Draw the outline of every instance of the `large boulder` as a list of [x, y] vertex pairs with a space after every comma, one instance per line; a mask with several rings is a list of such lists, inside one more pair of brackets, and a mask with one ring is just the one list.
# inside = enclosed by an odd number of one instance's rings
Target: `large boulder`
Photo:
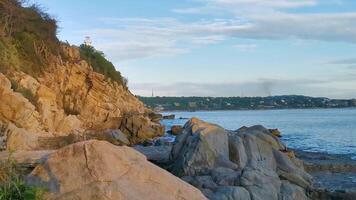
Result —
[[48, 190], [47, 198], [60, 200], [63, 199], [93, 200], [108, 199], [116, 200], [125, 199], [152, 199], [150, 200], [163, 199], [167, 200], [174, 199], [207, 199], [201, 192], [190, 185], [175, 177], [166, 171], [148, 162], [144, 156], [131, 148], [124, 146], [116, 146], [104, 141], [91, 140], [89, 141], [77, 143], [63, 148], [50, 155], [46, 161], [42, 164], [37, 166], [27, 178], [29, 184], [43, 187]]
[[185, 124], [183, 132], [177, 138], [172, 150], [172, 158], [174, 161], [172, 168], [173, 173], [179, 176], [190, 175], [188, 176], [204, 173], [216, 167], [226, 167], [235, 169], [238, 166], [230, 161], [229, 159], [228, 132], [224, 129], [222, 127], [204, 122], [196, 118], [193, 118]]
[[299, 165], [300, 161], [291, 154], [283, 143], [281, 142], [273, 129], [267, 129], [262, 126], [243, 127], [235, 131], [228, 131], [217, 125], [212, 124], [193, 118], [186, 123], [181, 134], [177, 137], [172, 149], [171, 156], [171, 171], [178, 176], [183, 176], [183, 180], [187, 181], [198, 188], [211, 199], [240, 199], [263, 200], [271, 200], [286, 199], [291, 200], [308, 199], [307, 193], [311, 187], [312, 180], [310, 175]]

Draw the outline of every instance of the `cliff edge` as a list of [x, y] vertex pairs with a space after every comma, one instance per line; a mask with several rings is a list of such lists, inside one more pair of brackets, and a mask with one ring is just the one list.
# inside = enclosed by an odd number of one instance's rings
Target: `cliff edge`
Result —
[[[23, 7], [17, 0], [1, 0], [0, 5], [0, 121], [0, 146], [4, 149], [28, 150], [49, 149], [48, 141], [54, 138], [62, 137], [60, 141], [71, 135], [79, 135], [85, 140], [86, 133], [109, 130], [121, 130], [120, 136], [126, 136], [131, 144], [138, 143], [163, 134], [163, 127], [151, 121], [146, 115], [149, 111], [127, 88], [126, 81], [110, 62], [106, 60], [102, 53], [90, 47], [92, 51], [89, 59], [85, 46], [77, 47], [59, 41], [56, 36], [57, 30], [56, 21], [35, 6]], [[52, 148], [64, 146], [56, 144]]]

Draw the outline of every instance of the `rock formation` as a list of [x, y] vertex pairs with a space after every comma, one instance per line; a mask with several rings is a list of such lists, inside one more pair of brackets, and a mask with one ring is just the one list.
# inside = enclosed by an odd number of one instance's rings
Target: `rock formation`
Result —
[[[85, 61], [80, 59], [79, 49], [62, 44], [62, 48], [68, 61], [64, 62], [59, 59], [53, 59], [52, 64], [44, 73], [34, 77], [27, 74], [21, 71], [11, 70], [5, 74], [0, 73], [0, 121], [5, 127], [5, 144], [8, 149], [27, 150], [42, 149], [38, 142], [38, 137], [44, 137], [65, 136], [71, 134], [80, 134], [90, 131], [103, 131], [107, 129], [120, 129], [125, 133], [132, 144], [150, 139], [163, 134], [163, 128], [159, 123], [151, 121], [144, 113], [149, 112], [140, 101], [121, 85], [104, 77], [104, 75], [94, 72], [90, 65]], [[21, 91], [14, 91], [14, 83]]]
[[164, 170], [147, 161], [145, 157], [131, 148], [125, 146], [119, 147], [104, 141], [91, 140], [70, 145], [61, 149], [50, 155], [44, 163], [36, 167], [27, 179], [28, 183], [46, 188], [48, 191], [47, 197], [51, 199], [71, 199], [86, 200], [90, 199], [103, 200], [139, 199], [156, 200], [179, 200], [183, 199], [190, 200], [201, 200], [206, 199], [200, 191]]
[[185, 124], [183, 132], [177, 138], [172, 150], [171, 157], [172, 163], [170, 169], [173, 173], [200, 189], [205, 195], [211, 199], [277, 200], [279, 199], [298, 200], [309, 199], [308, 192], [311, 187], [311, 176], [304, 171], [301, 161], [296, 158], [291, 156], [275, 134], [261, 126], [244, 127], [236, 131], [230, 132], [216, 125], [207, 123], [195, 118], [193, 118]]

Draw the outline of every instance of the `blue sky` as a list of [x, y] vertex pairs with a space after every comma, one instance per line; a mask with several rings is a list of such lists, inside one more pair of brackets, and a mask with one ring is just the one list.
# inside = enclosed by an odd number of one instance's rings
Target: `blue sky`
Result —
[[96, 49], [102, 50], [124, 76], [128, 77], [131, 91], [139, 95], [150, 95], [152, 90], [159, 96], [260, 96], [290, 94], [298, 94], [314, 96], [324, 96], [334, 98], [356, 98], [356, 1], [350, 0], [154, 0], [104, 0], [98, 1], [36, 0], [59, 20], [60, 31], [59, 35], [60, 39], [77, 45], [83, 42], [85, 36], [90, 36]]

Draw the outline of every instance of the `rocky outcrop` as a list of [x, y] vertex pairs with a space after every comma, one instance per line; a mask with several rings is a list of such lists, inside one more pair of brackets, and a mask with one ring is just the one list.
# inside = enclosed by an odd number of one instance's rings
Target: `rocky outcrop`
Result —
[[275, 133], [261, 126], [244, 127], [236, 131], [228, 131], [216, 125], [207, 123], [195, 118], [193, 118], [185, 124], [183, 132], [177, 138], [171, 153], [171, 158], [172, 164], [170, 170], [175, 174], [181, 177], [188, 182], [197, 187], [208, 197], [212, 199], [240, 199], [263, 200], [276, 200], [280, 199], [297, 200], [309, 199], [308, 192], [311, 187], [311, 176], [304, 171], [300, 161], [291, 155], [280, 141]]
[[151, 120], [151, 121], [155, 122], [159, 122], [163, 117], [163, 115], [158, 113], [153, 112], [149, 112], [148, 115], [148, 116]]
[[15, 127], [23, 128], [30, 131], [39, 131], [43, 130], [40, 120], [40, 115], [37, 111], [35, 106], [30, 103], [29, 100], [24, 97], [19, 93], [15, 93], [11, 88], [11, 82], [4, 75], [0, 73], [0, 102], [1, 100], [0, 107], [0, 121], [4, 123], [14, 123]]
[[64, 62], [59, 58], [53, 58], [50, 66], [36, 77], [31, 76], [21, 71], [10, 70], [5, 74], [0, 73], [0, 122], [6, 126], [7, 130], [3, 140], [8, 148], [20, 150], [29, 150], [40, 149], [36, 141], [38, 137], [55, 137], [66, 136], [70, 134], [82, 134], [89, 131], [103, 131], [109, 129], [120, 129], [126, 134], [131, 144], [148, 140], [163, 134], [163, 128], [160, 124], [149, 119], [146, 115], [147, 110], [141, 102], [124, 87], [116, 82], [108, 80], [104, 75], [94, 72], [91, 66], [80, 58], [79, 48], [62, 45], [64, 57], [68, 58]]
[[159, 136], [163, 136], [165, 131], [164, 127], [157, 123], [152, 122], [149, 118], [141, 116], [142, 115], [132, 115], [130, 116], [125, 116], [120, 120], [122, 121], [118, 124], [118, 128], [129, 137], [132, 143], [140, 143], [144, 142], [148, 138], [153, 138]]
[[65, 147], [50, 155], [44, 163], [37, 166], [31, 174], [27, 178], [28, 183], [46, 188], [48, 191], [47, 197], [51, 199], [75, 199], [81, 200], [93, 199], [102, 200], [139, 199], [156, 200], [161, 199], [167, 200], [182, 199], [197, 200], [206, 199], [200, 191], [164, 170], [148, 162], [144, 156], [131, 148], [123, 146], [119, 147], [103, 141], [89, 140], [91, 141], [81, 142]]

